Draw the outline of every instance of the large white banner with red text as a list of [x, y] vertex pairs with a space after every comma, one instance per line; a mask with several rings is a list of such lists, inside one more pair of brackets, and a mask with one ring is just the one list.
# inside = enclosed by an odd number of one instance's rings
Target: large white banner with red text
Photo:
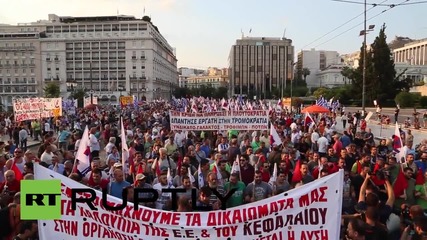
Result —
[[62, 98], [17, 98], [13, 100], [13, 107], [15, 119], [17, 122], [36, 119], [47, 118], [62, 116]]
[[170, 122], [172, 130], [182, 130], [184, 131], [199, 130], [268, 130], [269, 128], [268, 124], [269, 116], [268, 111], [260, 110], [251, 110], [247, 111], [232, 111], [214, 112], [194, 113], [190, 113], [175, 111], [170, 111]]
[[[71, 210], [71, 205], [69, 193], [71, 188], [80, 188], [84, 186], [64, 176], [36, 164], [34, 167], [36, 179], [60, 179], [62, 183], [62, 218], [58, 220], [39, 220], [39, 229], [40, 239], [59, 239], [63, 240], [90, 239], [132, 239], [136, 240], [193, 239], [275, 239], [279, 240], [292, 239], [329, 239], [334, 240], [339, 239], [339, 233], [341, 221], [341, 214], [343, 179], [343, 171], [336, 173], [295, 189], [258, 202], [224, 210], [207, 212], [170, 212], [147, 208], [140, 206], [139, 211], [134, 211], [133, 204], [129, 203], [126, 209], [113, 212], [104, 210], [99, 204], [103, 193], [97, 191], [97, 199], [94, 203], [98, 210], [90, 210], [86, 204], [78, 203], [76, 211]], [[108, 196], [109, 205], [121, 204], [121, 200], [114, 197]]]

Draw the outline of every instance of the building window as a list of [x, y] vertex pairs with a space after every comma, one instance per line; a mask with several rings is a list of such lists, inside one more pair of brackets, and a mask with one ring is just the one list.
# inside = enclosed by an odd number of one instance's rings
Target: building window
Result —
[[31, 69], [31, 73], [34, 73], [34, 69]]

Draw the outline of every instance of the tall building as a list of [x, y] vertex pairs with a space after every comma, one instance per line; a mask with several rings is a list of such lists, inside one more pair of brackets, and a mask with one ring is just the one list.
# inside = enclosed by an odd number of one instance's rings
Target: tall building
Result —
[[284, 38], [248, 37], [236, 40], [236, 44], [232, 46], [229, 57], [230, 96], [241, 95], [246, 95], [250, 97], [256, 96], [259, 97], [265, 97], [264, 93], [277, 89], [281, 90], [285, 88], [286, 80], [293, 80], [293, 73], [292, 69], [294, 56], [294, 48], [292, 45], [292, 40]]
[[341, 64], [341, 58], [337, 51], [329, 51], [310, 49], [312, 50], [303, 50], [298, 53], [297, 72], [301, 73], [304, 68], [308, 69], [311, 73], [306, 77], [307, 87], [319, 87], [319, 80], [317, 76], [319, 72], [324, 70], [328, 67], [332, 65]]
[[11, 110], [13, 98], [20, 97], [36, 97], [42, 93], [42, 78], [41, 69], [42, 69], [40, 40], [44, 35], [39, 27], [24, 27], [4, 25], [0, 25], [0, 101], [2, 110]]
[[422, 40], [418, 40], [405, 44], [403, 47], [399, 48], [393, 50], [393, 55], [395, 63], [406, 63], [410, 65], [427, 65], [427, 39], [420, 39]]
[[[169, 100], [174, 87], [178, 85], [177, 60], [175, 54], [175, 49], [171, 47], [158, 30], [148, 19], [144, 20], [129, 16], [65, 17], [49, 14], [48, 20], [24, 25], [13, 26], [16, 30], [9, 41], [18, 44], [19, 39], [16, 34], [23, 33], [33, 33], [39, 37], [34, 40], [39, 48], [37, 58], [40, 62], [35, 73], [41, 72], [41, 76], [34, 76], [40, 87], [54, 80], [60, 84], [62, 95], [67, 98], [74, 87], [83, 88], [97, 97], [100, 104], [107, 103], [117, 104], [120, 95], [132, 95], [149, 100], [161, 98]], [[0, 33], [3, 29], [11, 27], [0, 26]], [[0, 40], [0, 45], [4, 41]], [[5, 61], [2, 56], [1, 61]]]

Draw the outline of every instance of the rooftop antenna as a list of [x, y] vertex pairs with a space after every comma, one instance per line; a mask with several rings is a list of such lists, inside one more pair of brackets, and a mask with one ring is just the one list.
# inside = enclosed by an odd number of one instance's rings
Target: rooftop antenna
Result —
[[285, 27], [283, 34], [283, 39], [286, 39], [286, 29]]
[[145, 15], [145, 7], [144, 5], [143, 12], [143, 18]]
[[242, 40], [244, 37], [244, 33], [242, 29], [241, 30]]

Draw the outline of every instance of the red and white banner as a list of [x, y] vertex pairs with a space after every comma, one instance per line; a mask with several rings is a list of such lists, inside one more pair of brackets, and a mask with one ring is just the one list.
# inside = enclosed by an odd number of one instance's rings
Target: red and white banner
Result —
[[245, 130], [268, 130], [269, 128], [268, 121], [269, 123], [269, 118], [268, 111], [264, 110], [251, 110], [249, 111], [230, 111], [214, 112], [194, 113], [190, 113], [174, 111], [170, 111], [170, 118], [171, 130], [195, 131], [196, 130]]
[[[59, 239], [63, 240], [88, 239], [131, 239], [138, 240], [145, 239], [154, 240], [175, 239], [275, 239], [279, 240], [292, 239], [339, 239], [339, 233], [341, 222], [341, 214], [343, 179], [343, 172], [341, 171], [284, 193], [256, 202], [225, 210], [205, 212], [171, 212], [147, 208], [139, 205], [139, 210], [135, 211], [131, 202], [124, 210], [114, 211], [106, 211], [101, 205], [102, 192], [96, 191], [97, 195], [94, 205], [98, 210], [90, 210], [86, 203], [77, 203], [77, 211], [71, 210], [70, 189], [87, 187], [53, 171], [36, 164], [34, 168], [36, 180], [60, 179], [62, 183], [62, 216], [60, 220], [38, 220], [40, 239]], [[122, 200], [108, 195], [108, 202], [110, 206], [121, 205]]]
[[19, 122], [29, 120], [54, 117], [62, 116], [62, 98], [17, 98], [13, 100], [13, 106], [15, 121]]

